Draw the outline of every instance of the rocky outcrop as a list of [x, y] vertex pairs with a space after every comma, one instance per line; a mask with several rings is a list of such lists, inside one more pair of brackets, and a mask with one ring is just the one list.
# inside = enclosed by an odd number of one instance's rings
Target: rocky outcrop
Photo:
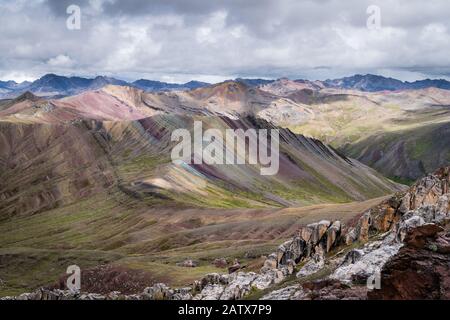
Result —
[[283, 271], [276, 269], [265, 269], [261, 273], [249, 272], [238, 272], [228, 275], [210, 274], [206, 276], [201, 280], [197, 282], [194, 286], [199, 293], [193, 298], [196, 300], [232, 300], [241, 299], [254, 290], [263, 290], [268, 288], [271, 286], [280, 282], [287, 276], [286, 269]]
[[273, 291], [261, 298], [261, 300], [362, 300], [366, 299], [367, 289], [363, 286], [353, 287], [336, 280], [325, 279], [323, 280], [307, 282], [301, 285], [289, 286], [288, 287]]
[[450, 180], [450, 167], [446, 167], [438, 170], [434, 173], [427, 176], [420, 180], [407, 191], [403, 193], [399, 193], [363, 214], [354, 227], [349, 228], [345, 237], [347, 245], [356, 241], [367, 242], [369, 236], [374, 234], [386, 232], [394, 229], [398, 231], [403, 229], [400, 233], [400, 237], [404, 236], [406, 229], [425, 223], [446, 224], [449, 219], [450, 196], [449, 192]]
[[[60, 290], [42, 290], [32, 293], [22, 295], [14, 299], [53, 300], [76, 299], [111, 299], [218, 300], [242, 299], [254, 290], [266, 290], [278, 284], [297, 270], [297, 284], [271, 291], [264, 295], [263, 299], [382, 299], [450, 299], [450, 217], [449, 168], [441, 169], [419, 181], [406, 192], [398, 194], [366, 212], [346, 228], [340, 221], [329, 222], [325, 220], [305, 226], [290, 240], [279, 246], [276, 252], [268, 255], [259, 273], [240, 271], [241, 265], [235, 260], [235, 265], [239, 266], [233, 273], [226, 275], [215, 273], [207, 275], [188, 288], [172, 289], [163, 284], [157, 284], [144, 290], [143, 294], [126, 296], [116, 292], [106, 295], [86, 294], [82, 295]], [[379, 277], [380, 288], [368, 288], [367, 282], [374, 277]], [[308, 277], [317, 274], [319, 280], [311, 281]], [[318, 274], [322, 269], [330, 272]], [[354, 248], [349, 250], [350, 243]]]
[[83, 293], [66, 290], [41, 288], [31, 293], [25, 293], [15, 297], [10, 297], [0, 298], [0, 300], [192, 300], [192, 289], [191, 287], [172, 289], [164, 284], [160, 283], [145, 289], [142, 293], [138, 294], [126, 295], [116, 291], [107, 294], [87, 293]]
[[450, 166], [439, 170], [427, 176], [420, 180], [407, 191], [403, 193], [399, 193], [367, 212], [359, 219], [356, 225], [348, 230], [346, 237], [346, 243], [349, 244], [355, 241], [367, 242], [368, 236], [389, 231], [396, 231], [398, 240], [402, 242], [407, 231], [412, 228], [419, 226], [425, 223], [442, 224], [447, 224], [450, 218], [449, 215], [450, 197], [449, 190], [450, 180], [449, 176], [450, 172]]
[[[448, 299], [450, 266], [449, 243], [448, 235], [444, 231], [450, 221], [449, 208], [450, 203], [449, 184], [449, 176], [450, 168], [443, 168], [419, 181], [406, 192], [395, 196], [365, 213], [359, 220], [354, 227], [350, 228], [345, 238], [346, 243], [357, 241], [367, 243], [360, 249], [350, 251], [344, 259], [340, 266], [331, 274], [330, 278], [349, 283], [361, 283], [378, 273], [380, 280], [380, 288], [369, 292], [369, 297], [377, 299], [420, 299], [427, 298], [438, 299], [442, 298]], [[369, 236], [378, 237], [376, 241], [367, 242]]]
[[323, 220], [317, 223], [310, 224], [300, 229], [297, 235], [291, 240], [286, 242], [279, 246], [276, 255], [276, 261], [274, 261], [274, 256], [269, 257], [267, 264], [269, 266], [276, 267], [281, 269], [290, 265], [294, 265], [306, 259], [313, 258], [318, 261], [338, 243], [341, 231], [341, 222], [339, 221], [332, 222], [325, 220]]
[[450, 232], [434, 224], [425, 224], [409, 231], [405, 238], [405, 246], [399, 250], [398, 254], [385, 264], [381, 273], [381, 285], [379, 290], [374, 290], [368, 293], [368, 299], [450, 299]]
[[350, 259], [346, 256], [345, 262], [338, 267], [329, 277], [347, 283], [356, 283], [365, 284], [368, 278], [380, 271], [380, 269], [392, 256], [396, 254], [401, 246], [401, 244], [384, 245], [380, 242], [374, 242], [369, 245], [364, 247], [362, 251], [358, 251], [358, 256], [355, 260], [355, 254], [351, 250], [349, 254], [353, 256], [353, 262], [347, 263]]
[[354, 242], [357, 241], [365, 242], [368, 241], [369, 235], [369, 226], [371, 225], [372, 219], [371, 221], [371, 216], [369, 212], [366, 212], [358, 221], [356, 227], [353, 228], [349, 230], [345, 237], [345, 245], [349, 245]]
[[342, 222], [338, 221], [332, 222], [325, 220], [319, 222], [307, 225], [299, 230], [297, 235], [291, 240], [286, 242], [279, 246], [276, 254], [273, 254], [266, 260], [264, 268], [275, 268], [285, 270], [287, 274], [292, 274], [297, 264], [301, 262], [305, 262], [303, 266], [297, 274], [297, 277], [304, 277], [312, 274], [322, 269], [325, 265], [325, 255], [337, 246], [341, 239]]
[[[443, 232], [442, 227], [448, 225], [450, 200], [449, 187], [450, 167], [441, 169], [419, 181], [406, 192], [399, 193], [364, 213], [347, 227], [342, 227], [338, 221], [331, 223], [324, 221], [306, 226], [300, 230], [298, 236], [280, 246], [277, 256], [277, 268], [290, 261], [298, 262], [305, 261], [296, 276], [303, 280], [327, 267], [333, 270], [330, 275], [314, 284], [309, 286], [309, 291], [302, 287], [289, 287], [275, 291], [265, 296], [267, 299], [287, 297], [291, 299], [309, 299], [315, 296], [323, 298], [329, 297], [342, 298], [346, 296], [347, 287], [359, 292], [356, 296], [360, 298], [367, 295], [360, 293], [368, 291], [366, 284], [377, 277], [381, 277], [381, 291], [376, 288], [368, 293], [370, 298], [407, 299], [427, 297], [440, 298], [448, 298], [448, 279], [450, 259], [448, 245], [448, 239], [441, 235], [430, 243], [430, 238], [438, 232]], [[331, 258], [326, 258], [326, 254], [339, 245], [345, 246], [358, 245], [343, 256], [338, 254]], [[275, 266], [273, 256], [268, 259], [267, 265]], [[414, 274], [415, 270], [420, 270], [416, 276], [407, 275], [408, 271]], [[390, 281], [391, 285], [384, 285]]]

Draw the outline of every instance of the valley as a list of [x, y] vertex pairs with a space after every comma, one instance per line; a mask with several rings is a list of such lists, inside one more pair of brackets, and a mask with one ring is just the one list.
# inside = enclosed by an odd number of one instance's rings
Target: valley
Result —
[[[354, 219], [428, 172], [448, 162], [449, 150], [445, 139], [449, 118], [450, 95], [446, 90], [431, 88], [413, 90], [373, 92], [334, 88], [319, 82], [280, 80], [254, 86], [236, 80], [184, 91], [146, 91], [133, 87], [110, 84], [63, 98], [40, 97], [28, 92], [13, 99], [1, 100], [0, 106], [0, 296], [15, 295], [44, 286], [58, 286], [68, 265], [77, 263], [84, 271], [86, 290], [105, 294], [117, 288], [124, 293], [135, 293], [160, 282], [176, 287], [187, 286], [209, 273], [225, 273], [236, 258], [246, 272], [259, 271], [268, 255], [305, 225], [320, 221], [339, 221], [345, 225], [354, 223]], [[250, 164], [246, 154], [239, 155], [246, 160], [243, 164], [197, 164], [193, 162], [171, 162], [171, 152], [176, 143], [170, 136], [177, 129], [186, 129], [193, 136], [195, 122], [201, 122], [204, 130], [214, 128], [223, 133], [231, 129], [279, 129], [280, 145], [279, 172], [272, 176], [260, 175], [260, 164]]]
[[[247, 267], [246, 271], [257, 270], [262, 266], [261, 256], [271, 252], [277, 248], [279, 244], [292, 236], [300, 226], [323, 219], [348, 221], [382, 200], [378, 199], [345, 204], [326, 204], [294, 208], [238, 209], [184, 209], [167, 207], [149, 208], [140, 202], [118, 195], [100, 195], [65, 206], [34, 215], [11, 218], [0, 222], [0, 253], [2, 286], [0, 290], [0, 296], [14, 295], [33, 290], [41, 286], [56, 284], [64, 274], [68, 265], [77, 264], [84, 271], [93, 270], [97, 267], [107, 265], [124, 273], [144, 272], [145, 279], [133, 293], [158, 282], [163, 282], [173, 286], [183, 287], [211, 272], [227, 273], [226, 266], [214, 265], [215, 259], [226, 258], [230, 263], [236, 258]], [[114, 288], [114, 279], [100, 273], [95, 276], [105, 282], [100, 293], [115, 290], [128, 291], [123, 287]], [[190, 258], [198, 264], [194, 269], [176, 265]], [[128, 284], [134, 280], [124, 279]]]

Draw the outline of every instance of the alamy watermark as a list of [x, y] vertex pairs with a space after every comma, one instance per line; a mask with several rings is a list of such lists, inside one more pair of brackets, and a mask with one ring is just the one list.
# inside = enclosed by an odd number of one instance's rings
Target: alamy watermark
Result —
[[66, 21], [66, 25], [67, 29], [72, 30], [80, 30], [81, 28], [81, 8], [77, 5], [71, 4], [73, 5], [68, 6], [66, 10], [66, 12], [69, 16]]
[[367, 283], [366, 281], [367, 289], [370, 290], [377, 290], [381, 289], [381, 273], [379, 269], [377, 269], [373, 274], [367, 278]]
[[71, 291], [72, 292], [80, 292], [81, 288], [81, 270], [79, 266], [75, 265], [70, 265], [67, 269], [66, 273], [70, 275], [67, 279], [66, 283], [67, 289]]
[[381, 8], [377, 5], [371, 5], [367, 7], [366, 13], [369, 15], [366, 22], [366, 25], [369, 30], [380, 30], [381, 28]]
[[193, 139], [190, 131], [186, 129], [177, 129], [172, 132], [171, 140], [180, 142], [172, 149], [171, 158], [173, 163], [184, 162], [188, 164], [205, 164], [212, 165], [235, 164], [243, 164], [260, 165], [260, 175], [274, 175], [278, 173], [279, 167], [279, 129], [248, 129], [244, 131], [243, 129], [225, 129], [225, 142], [224, 136], [220, 130], [216, 129], [209, 129], [203, 132], [203, 123], [200, 121], [194, 121]]

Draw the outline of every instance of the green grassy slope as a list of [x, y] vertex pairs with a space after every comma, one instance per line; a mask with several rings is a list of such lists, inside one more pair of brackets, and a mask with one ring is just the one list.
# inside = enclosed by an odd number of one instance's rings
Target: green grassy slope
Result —
[[[0, 296], [17, 294], [57, 282], [69, 265], [76, 264], [85, 270], [104, 264], [146, 272], [154, 282], [164, 282], [178, 286], [186, 285], [210, 272], [227, 272], [222, 268], [215, 267], [212, 263], [214, 259], [224, 257], [231, 261], [236, 257], [250, 268], [260, 268], [260, 255], [271, 253], [284, 240], [289, 238], [302, 225], [322, 219], [338, 219], [346, 221], [382, 200], [375, 199], [360, 203], [333, 205], [318, 205], [310, 207], [278, 209], [197, 209], [150, 208], [143, 203], [120, 194], [107, 195], [97, 195], [78, 202], [31, 216], [17, 216], [0, 222]], [[182, 268], [177, 263], [189, 258], [198, 262], [198, 268]]]
[[[283, 240], [290, 237], [300, 225], [322, 219], [345, 219], [361, 212], [369, 203], [333, 205], [324, 204], [367, 199], [392, 193], [400, 187], [362, 164], [345, 158], [318, 141], [297, 136], [286, 130], [281, 133], [281, 155], [280, 171], [277, 175], [264, 177], [259, 174], [259, 167], [247, 165], [205, 166], [178, 166], [170, 162], [170, 134], [174, 128], [191, 126], [193, 117], [159, 116], [138, 121], [109, 122], [83, 121], [67, 124], [46, 124], [0, 123], [0, 295], [18, 294], [57, 281], [69, 265], [77, 264], [84, 270], [105, 264], [147, 272], [152, 281], [161, 281], [176, 285], [185, 285], [206, 273], [226, 271], [211, 264], [215, 258], [239, 259], [257, 269], [261, 254], [267, 254]], [[223, 129], [233, 126], [271, 126], [265, 122], [248, 119], [231, 123], [227, 118], [203, 117], [205, 124]], [[200, 267], [188, 269], [176, 265], [187, 258], [198, 260]], [[313, 204], [320, 204], [315, 207], [304, 207]]]
[[[315, 109], [315, 117], [300, 125], [288, 126], [295, 132], [318, 138], [328, 143], [350, 157], [357, 159], [374, 168], [386, 176], [403, 183], [412, 181], [422, 176], [425, 172], [429, 172], [449, 163], [448, 124], [450, 120], [450, 91], [434, 89], [384, 93], [366, 93], [356, 92], [344, 94], [340, 94], [341, 99], [331, 99], [327, 103], [322, 99], [312, 102], [311, 108]], [[329, 93], [332, 98], [337, 93]]]
[[351, 145], [347, 145], [342, 148], [342, 151], [350, 156], [354, 157], [394, 179], [399, 179], [404, 182], [411, 182], [429, 172], [445, 164], [450, 163], [450, 122], [444, 122], [445, 123], [430, 124], [411, 129], [379, 134], [375, 135]]

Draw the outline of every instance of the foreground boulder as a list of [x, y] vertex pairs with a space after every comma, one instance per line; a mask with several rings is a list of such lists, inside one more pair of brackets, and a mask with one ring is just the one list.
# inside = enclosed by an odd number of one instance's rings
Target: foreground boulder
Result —
[[[320, 260], [323, 255], [331, 250], [338, 242], [341, 231], [341, 222], [339, 221], [332, 222], [325, 220], [323, 220], [317, 223], [310, 224], [300, 229], [297, 235], [291, 240], [280, 245], [276, 254], [276, 267], [281, 268], [288, 265], [293, 262], [297, 264], [302, 261], [313, 257], [317, 260]], [[273, 260], [270, 256], [268, 260]]]
[[426, 224], [411, 230], [407, 235], [405, 241], [405, 246], [399, 250], [398, 254], [396, 255], [384, 265], [381, 275], [381, 286], [379, 290], [374, 290], [368, 293], [369, 299], [450, 299], [450, 232], [433, 224]]

